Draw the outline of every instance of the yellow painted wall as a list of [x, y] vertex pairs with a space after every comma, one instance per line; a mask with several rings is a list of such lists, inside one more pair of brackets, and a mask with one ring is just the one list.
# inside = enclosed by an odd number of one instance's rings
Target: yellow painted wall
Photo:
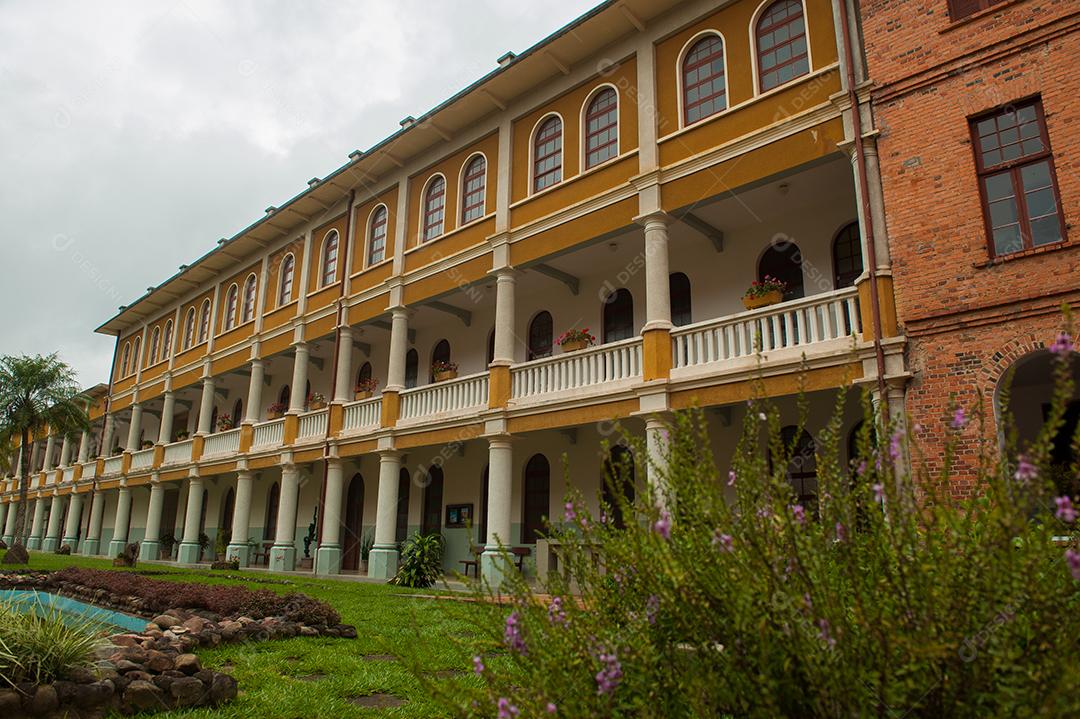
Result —
[[[307, 291], [309, 294], [321, 288], [322, 262], [324, 244], [331, 230], [337, 230], [339, 236], [337, 273], [335, 281], [331, 286], [342, 280], [344, 269], [341, 260], [345, 246], [347, 215], [344, 213], [314, 230], [312, 234], [311, 270], [308, 279]], [[312, 307], [310, 301], [307, 309], [318, 309]]]
[[[287, 306], [298, 299], [303, 288], [301, 282], [304, 247], [304, 238], [298, 237], [271, 255], [268, 260], [266, 289], [267, 295], [264, 305], [264, 317], [273, 314], [283, 307]], [[293, 280], [291, 293], [284, 304], [280, 304], [280, 289], [281, 267], [286, 257], [291, 254], [294, 260]]]
[[397, 220], [396, 213], [398, 190], [397, 185], [371, 199], [358, 204], [354, 209], [353, 230], [354, 239], [350, 259], [350, 273], [354, 276], [363, 271], [367, 265], [368, 241], [372, 214], [377, 206], [384, 205], [387, 211], [387, 229], [384, 262], [391, 263], [394, 254]]

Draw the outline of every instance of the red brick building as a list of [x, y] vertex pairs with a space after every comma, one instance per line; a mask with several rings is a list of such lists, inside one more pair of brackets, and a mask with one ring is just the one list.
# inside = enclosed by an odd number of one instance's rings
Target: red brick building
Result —
[[[1062, 326], [1061, 303], [1080, 307], [1080, 34], [1080, 2], [1073, 0], [866, 0], [860, 9], [880, 164], [898, 316], [907, 337], [910, 372], [906, 404], [928, 457], [938, 455], [942, 424], [948, 422], [957, 403], [970, 406], [982, 403], [991, 440], [1002, 426], [999, 399], [1006, 372], [1015, 367], [1013, 412], [1022, 442], [1040, 427], [1049, 393], [1050, 345]], [[971, 421], [964, 431], [954, 492], [961, 496], [971, 493], [978, 428]], [[1077, 405], [1074, 401], [1069, 420], [1075, 426]]]

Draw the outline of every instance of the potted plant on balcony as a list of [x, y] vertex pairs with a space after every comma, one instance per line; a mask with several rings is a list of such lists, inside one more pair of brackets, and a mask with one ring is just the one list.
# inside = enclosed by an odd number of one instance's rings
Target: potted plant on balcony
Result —
[[358, 381], [354, 389], [354, 396], [356, 400], [361, 400], [370, 398], [377, 386], [377, 380], [370, 378], [366, 378]]
[[274, 420], [279, 419], [283, 416], [287, 409], [287, 406], [283, 403], [278, 402], [270, 405], [267, 409], [267, 415], [269, 420]]
[[319, 410], [326, 407], [326, 398], [322, 393], [314, 392], [307, 397], [307, 406], [309, 411]]
[[222, 432], [230, 430], [234, 428], [234, 422], [232, 418], [229, 414], [223, 413], [218, 415], [217, 420], [216, 429], [218, 432]]
[[458, 365], [453, 362], [440, 360], [433, 363], [432, 368], [432, 373], [436, 382], [440, 382], [453, 379], [457, 377]]
[[148, 449], [153, 447], [154, 445], [153, 441], [149, 440], [143, 440], [141, 443], [141, 449]]
[[186, 440], [190, 437], [189, 431], [185, 429], [177, 431], [175, 441], [178, 442]]
[[583, 328], [581, 329], [573, 328], [566, 331], [556, 340], [563, 352], [572, 352], [580, 350], [595, 344], [597, 338], [589, 333], [589, 328]]
[[783, 300], [783, 296], [787, 288], [786, 283], [766, 274], [762, 281], [754, 281], [744, 294], [742, 299], [744, 306], [747, 310], [755, 309], [779, 303]]

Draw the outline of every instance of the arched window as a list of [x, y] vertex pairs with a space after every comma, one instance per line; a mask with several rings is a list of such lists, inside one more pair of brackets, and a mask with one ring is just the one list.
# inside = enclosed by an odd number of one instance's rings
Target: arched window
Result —
[[422, 233], [422, 241], [427, 242], [440, 236], [444, 233], [445, 207], [445, 195], [446, 183], [442, 175], [436, 175], [429, 182], [424, 194]]
[[225, 314], [223, 325], [224, 332], [233, 329], [237, 323], [237, 318], [239, 287], [235, 283], [229, 287], [226, 295]]
[[527, 359], [532, 360], [551, 356], [553, 344], [553, 322], [550, 313], [546, 311], [541, 311], [530, 321], [528, 332], [528, 348]]
[[370, 362], [364, 362], [358, 373], [357, 380], [358, 385], [362, 382], [372, 379], [372, 366]]
[[141, 344], [141, 337], [137, 337], [133, 342], [132, 349], [132, 361], [131, 372], [134, 373], [138, 371], [142, 363]]
[[423, 514], [421, 520], [421, 533], [425, 535], [440, 532], [442, 525], [443, 490], [444, 478], [442, 469], [436, 466], [432, 466], [428, 469], [427, 476], [428, 483], [424, 491], [423, 502]]
[[636, 485], [634, 457], [629, 449], [621, 445], [617, 445], [611, 448], [609, 456], [605, 459], [605, 474], [602, 495], [604, 503], [610, 508], [611, 514], [609, 520], [613, 526], [620, 529], [625, 527], [623, 505], [629, 506], [634, 502]]
[[254, 320], [257, 285], [257, 277], [253, 274], [246, 279], [242, 307], [242, 322], [248, 322]]
[[487, 364], [490, 365], [494, 361], [495, 349], [495, 331], [493, 327], [488, 336], [487, 349]]
[[264, 540], [275, 539], [278, 512], [280, 497], [280, 488], [279, 483], [274, 482], [271, 486], [268, 492], [266, 508], [266, 518], [263, 530]]
[[589, 169], [617, 156], [619, 152], [618, 133], [618, 95], [612, 87], [604, 87], [596, 93], [588, 104], [585, 115], [586, 140], [585, 147], [585, 169]]
[[798, 0], [777, 0], [764, 11], [758, 21], [756, 29], [757, 51], [757, 64], [760, 91], [764, 92], [784, 84], [793, 79], [809, 72], [809, 57], [802, 3]]
[[485, 212], [486, 192], [486, 161], [483, 155], [477, 155], [468, 162], [465, 168], [462, 183], [462, 214], [461, 223], [464, 224], [484, 216]]
[[804, 297], [804, 285], [802, 267], [802, 255], [797, 245], [792, 242], [782, 242], [770, 246], [761, 257], [758, 266], [758, 281], [764, 280], [768, 276], [784, 282], [787, 286], [783, 299], [787, 301]]
[[184, 350], [190, 349], [195, 344], [196, 318], [196, 312], [194, 307], [190, 307], [186, 315], [184, 332], [183, 347]]
[[231, 487], [226, 494], [223, 504], [221, 514], [221, 519], [219, 525], [219, 532], [223, 532], [227, 538], [226, 545], [231, 537], [231, 531], [235, 509], [235, 491]]
[[562, 177], [562, 120], [557, 116], [551, 116], [542, 122], [536, 130], [533, 143], [533, 191], [538, 192], [561, 181]]
[[709, 34], [697, 41], [686, 53], [682, 66], [683, 118], [687, 126], [727, 109], [725, 66], [723, 39], [715, 34]]
[[834, 269], [834, 285], [836, 289], [853, 286], [855, 281], [863, 271], [859, 226], [857, 222], [852, 222], [839, 231], [833, 241], [832, 250]]
[[478, 527], [477, 540], [481, 550], [486, 543], [488, 535], [488, 520], [489, 488], [489, 465], [485, 465], [482, 475], [482, 481], [480, 502], [477, 523]]
[[160, 345], [160, 328], [156, 325], [151, 334], [148, 357], [148, 365], [152, 365], [157, 362]]
[[[341, 561], [342, 569], [349, 570], [356, 570], [360, 568], [361, 552], [361, 544], [363, 533], [364, 498], [365, 492], [363, 476], [357, 472], [349, 482], [344, 509], [344, 543]], [[328, 517], [323, 520], [336, 521], [341, 521], [340, 517]]]
[[130, 344], [125, 342], [121, 356], [120, 373], [120, 377], [127, 377], [130, 361], [130, 351], [131, 349]]
[[434, 367], [436, 363], [449, 363], [451, 360], [451, 350], [450, 343], [445, 339], [441, 339], [434, 347], [432, 353], [431, 362], [432, 370], [429, 382], [434, 382]]
[[369, 224], [367, 262], [368, 266], [382, 262], [385, 258], [385, 253], [388, 225], [388, 213], [385, 205], [381, 205], [372, 213]]
[[786, 426], [781, 431], [781, 438], [785, 447], [792, 448], [787, 467], [787, 476], [796, 500], [807, 509], [816, 513], [817, 493], [816, 444], [810, 434], [802, 430], [796, 443], [796, 433], [801, 432], [797, 426]]
[[166, 360], [170, 358], [172, 353], [173, 335], [173, 322], [171, 319], [166, 321], [163, 335], [161, 360]]
[[286, 255], [282, 262], [279, 281], [278, 296], [278, 306], [281, 307], [291, 301], [295, 269], [295, 259], [292, 253]]
[[218, 408], [214, 406], [211, 414], [210, 423], [210, 432], [213, 433], [217, 432], [218, 418], [219, 415]]
[[234, 427], [238, 427], [243, 419], [243, 400], [239, 397], [234, 404], [232, 417], [231, 417]]
[[550, 469], [548, 461], [543, 454], [536, 454], [530, 458], [525, 468], [523, 520], [521, 542], [525, 544], [532, 544], [541, 538], [550, 505], [549, 491], [550, 487]]
[[633, 298], [631, 294], [626, 288], [621, 288], [607, 296], [604, 302], [603, 311], [603, 343], [608, 343], [630, 338], [634, 335]]
[[407, 539], [408, 531], [409, 507], [411, 479], [408, 470], [403, 467], [399, 472], [398, 498], [397, 505], [395, 533], [395, 540], [400, 543]]
[[286, 408], [289, 407], [291, 400], [291, 389], [289, 385], [285, 383], [279, 392], [278, 403]]
[[201, 309], [199, 335], [199, 343], [206, 342], [209, 336], [211, 317], [211, 304], [209, 299], [205, 299]]
[[405, 374], [405, 382], [406, 388], [411, 388], [416, 387], [418, 379], [418, 352], [414, 349], [410, 349], [407, 353], [406, 357]]
[[338, 260], [338, 254], [339, 236], [337, 230], [331, 230], [324, 239], [322, 257], [321, 288], [333, 283], [336, 279], [336, 275]]
[[669, 275], [669, 284], [671, 321], [676, 326], [682, 326], [692, 323], [692, 310], [691, 287], [688, 277], [684, 273], [679, 272]]

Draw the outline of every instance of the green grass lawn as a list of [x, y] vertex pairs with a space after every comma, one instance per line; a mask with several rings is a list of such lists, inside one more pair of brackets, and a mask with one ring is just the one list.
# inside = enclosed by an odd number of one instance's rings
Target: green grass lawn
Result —
[[[256, 583], [210, 575], [209, 570], [188, 570], [154, 564], [141, 564], [137, 570], [168, 572], [152, 578], [265, 588], [279, 592], [300, 591], [330, 603], [341, 615], [343, 622], [357, 626], [358, 639], [305, 638], [197, 649], [197, 653], [206, 667], [231, 673], [239, 681], [239, 696], [233, 703], [217, 708], [173, 712], [175, 716], [216, 718], [255, 717], [290, 719], [317, 717], [447, 717], [445, 709], [428, 698], [419, 678], [399, 661], [371, 655], [418, 656], [422, 672], [433, 682], [468, 683], [481, 681], [472, 674], [470, 639], [474, 634], [476, 609], [462, 602], [409, 597], [417, 591], [364, 582], [329, 580], [255, 572], [223, 573], [258, 580], [286, 580], [288, 584]], [[74, 566], [112, 569], [110, 560], [36, 553], [31, 553], [30, 568], [46, 570]], [[407, 700], [404, 705], [393, 708], [369, 708], [350, 703], [350, 698], [384, 692]]]

